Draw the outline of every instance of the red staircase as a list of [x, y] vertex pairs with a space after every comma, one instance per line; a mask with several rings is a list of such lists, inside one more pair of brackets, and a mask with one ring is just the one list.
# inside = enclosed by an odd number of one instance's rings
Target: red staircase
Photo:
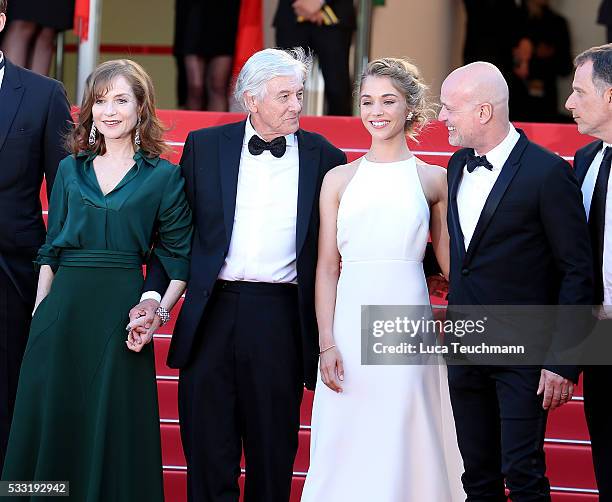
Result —
[[[581, 387], [571, 402], [550, 414], [546, 437], [548, 475], [554, 491], [553, 502], [594, 502], [598, 500], [590, 452], [589, 437], [584, 418]], [[166, 502], [186, 502], [186, 469], [180, 440], [177, 405], [178, 372], [164, 365], [174, 324], [170, 323], [154, 338], [159, 396]], [[358, 118], [340, 117], [303, 117], [301, 124], [304, 129], [318, 132], [346, 152], [350, 160], [362, 155], [369, 146], [370, 138]], [[160, 111], [160, 117], [171, 128], [166, 138], [177, 149], [170, 159], [177, 163], [187, 134], [190, 130], [236, 121], [245, 117], [240, 114], [174, 111]], [[532, 140], [571, 160], [575, 151], [590, 140], [578, 133], [574, 125], [550, 124], [518, 124]], [[300, 437], [298, 454], [295, 462], [291, 502], [298, 502], [309, 462], [310, 417], [313, 394], [306, 390], [302, 405]], [[439, 124], [434, 124], [423, 133], [420, 143], [409, 144], [414, 153], [426, 161], [446, 166], [449, 157], [455, 149], [448, 146], [446, 129]], [[180, 302], [173, 314], [174, 320], [180, 307]], [[42, 202], [46, 210], [46, 197]]]
[[[581, 386], [572, 401], [549, 415], [545, 448], [547, 456], [548, 476], [554, 491], [553, 502], [594, 502], [598, 500], [591, 458], [589, 439], [583, 412]], [[154, 338], [157, 372], [157, 382], [159, 395], [166, 502], [186, 502], [186, 483], [185, 460], [183, 455], [179, 431], [177, 401], [178, 371], [166, 367], [165, 361], [170, 341], [170, 334], [159, 334]], [[301, 429], [299, 435], [299, 447], [294, 466], [293, 484], [291, 502], [298, 502], [309, 463], [310, 420], [313, 392], [305, 391], [301, 412]], [[173, 326], [169, 325], [163, 330], [168, 333]]]

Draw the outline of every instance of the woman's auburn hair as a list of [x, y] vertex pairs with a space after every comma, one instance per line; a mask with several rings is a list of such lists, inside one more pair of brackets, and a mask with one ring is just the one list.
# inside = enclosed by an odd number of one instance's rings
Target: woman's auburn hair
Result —
[[88, 77], [75, 128], [66, 137], [66, 149], [76, 155], [83, 152], [102, 155], [107, 151], [103, 135], [97, 131], [95, 143], [90, 146], [89, 138], [93, 122], [92, 108], [96, 100], [105, 95], [112, 86], [115, 79], [119, 77], [125, 78], [136, 97], [140, 122], [139, 128], [140, 142], [139, 148], [134, 142], [136, 127], [131, 133], [133, 145], [137, 151], [138, 147], [147, 157], [154, 157], [171, 152], [171, 148], [165, 143], [163, 136], [166, 130], [156, 115], [154, 86], [151, 79], [142, 66], [132, 60], [124, 59], [103, 62]]

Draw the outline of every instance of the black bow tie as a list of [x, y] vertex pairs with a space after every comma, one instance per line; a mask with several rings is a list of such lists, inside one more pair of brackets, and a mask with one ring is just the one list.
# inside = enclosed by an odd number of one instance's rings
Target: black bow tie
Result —
[[249, 152], [253, 155], [260, 155], [265, 150], [269, 150], [274, 157], [279, 158], [283, 156], [286, 150], [286, 140], [284, 136], [276, 138], [269, 142], [265, 141], [257, 135], [253, 135], [248, 142], [248, 146]]
[[491, 171], [493, 169], [493, 165], [488, 161], [485, 155], [481, 156], [477, 156], [473, 153], [469, 153], [467, 159], [466, 164], [468, 173], [472, 173], [477, 167], [481, 166]]

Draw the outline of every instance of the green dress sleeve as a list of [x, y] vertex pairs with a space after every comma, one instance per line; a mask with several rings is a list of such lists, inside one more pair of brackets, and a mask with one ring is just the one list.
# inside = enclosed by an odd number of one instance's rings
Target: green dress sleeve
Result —
[[35, 264], [39, 266], [46, 265], [50, 265], [55, 274], [59, 266], [59, 256], [61, 249], [53, 245], [53, 242], [60, 233], [64, 225], [66, 218], [68, 206], [67, 201], [67, 192], [64, 183], [63, 172], [67, 164], [74, 161], [70, 156], [62, 160], [59, 165], [49, 200], [47, 234], [45, 243], [39, 250]]
[[184, 181], [179, 166], [171, 166], [172, 171], [163, 193], [158, 218], [158, 238], [154, 250], [161, 262], [169, 278], [187, 281], [189, 276], [190, 257], [192, 236], [193, 232], [191, 211], [184, 192]]

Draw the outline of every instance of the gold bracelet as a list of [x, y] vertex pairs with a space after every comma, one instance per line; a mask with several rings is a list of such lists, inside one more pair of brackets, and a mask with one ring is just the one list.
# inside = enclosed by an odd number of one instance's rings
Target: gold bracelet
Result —
[[334, 344], [320, 351], [319, 355], [320, 355], [329, 350], [336, 347], [336, 345]]

